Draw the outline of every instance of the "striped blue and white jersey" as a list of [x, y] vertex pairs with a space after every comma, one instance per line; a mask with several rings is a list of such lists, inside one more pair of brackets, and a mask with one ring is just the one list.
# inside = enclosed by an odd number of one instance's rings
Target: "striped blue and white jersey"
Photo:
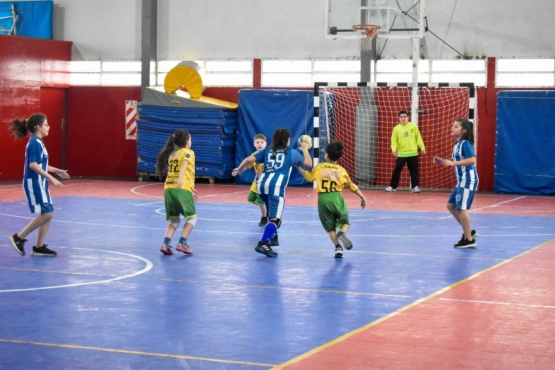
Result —
[[[455, 166], [455, 173], [458, 187], [462, 187], [476, 192], [478, 186], [479, 180], [475, 164], [468, 166]], [[461, 139], [456, 142], [454, 146], [452, 155], [453, 161], [459, 161], [476, 156], [472, 144], [467, 140], [463, 140]]]
[[48, 189], [48, 180], [31, 169], [29, 165], [34, 162], [38, 163], [46, 173], [48, 170], [48, 153], [44, 144], [43, 141], [33, 134], [29, 140], [26, 147], [24, 168], [23, 187], [25, 193], [30, 206], [30, 207], [35, 209], [35, 212], [40, 212], [40, 204], [53, 204]]
[[259, 177], [257, 183], [257, 190], [259, 194], [273, 195], [283, 197], [289, 180], [293, 165], [301, 165], [304, 161], [304, 157], [299, 151], [288, 149], [289, 150], [279, 149], [274, 153], [268, 147], [253, 155], [256, 159], [256, 163], [264, 163], [264, 171]]

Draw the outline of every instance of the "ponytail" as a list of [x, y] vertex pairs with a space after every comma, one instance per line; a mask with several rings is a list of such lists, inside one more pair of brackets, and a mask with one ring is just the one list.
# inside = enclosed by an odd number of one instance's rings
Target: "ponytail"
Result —
[[190, 138], [190, 135], [188, 131], [184, 129], [178, 129], [173, 135], [169, 137], [165, 145], [158, 155], [156, 161], [155, 175], [159, 177], [159, 178], [163, 178], [165, 172], [167, 167], [169, 157], [176, 147], [185, 147]]
[[46, 120], [46, 115], [41, 113], [37, 113], [32, 115], [27, 119], [23, 119], [17, 118], [11, 121], [8, 129], [12, 132], [15, 138], [17, 139], [25, 137], [29, 133], [34, 134], [38, 126], [42, 125]]

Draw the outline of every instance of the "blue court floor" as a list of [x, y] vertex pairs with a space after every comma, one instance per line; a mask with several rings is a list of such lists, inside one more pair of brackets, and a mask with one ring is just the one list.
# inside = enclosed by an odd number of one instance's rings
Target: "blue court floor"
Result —
[[29, 236], [26, 256], [22, 257], [9, 244], [7, 237], [22, 228], [32, 218], [24, 201], [0, 202], [0, 318], [0, 369], [269, 369], [383, 317], [463, 279], [555, 238], [555, 217], [546, 217], [473, 214], [472, 221], [479, 234], [477, 249], [457, 250], [452, 246], [460, 237], [460, 228], [447, 212], [417, 212], [350, 209], [352, 229], [348, 232], [355, 247], [341, 259], [334, 259], [332, 245], [320, 224], [315, 207], [287, 206], [280, 232], [279, 257], [270, 259], [253, 251], [261, 235], [258, 209], [249, 204], [197, 203], [198, 223], [189, 240], [194, 256], [179, 254], [164, 256], [159, 251], [165, 228], [164, 203], [157, 200], [115, 199], [61, 196], [55, 199], [56, 212], [46, 243], [59, 254], [57, 258], [31, 257], [29, 252], [36, 238], [36, 232]]

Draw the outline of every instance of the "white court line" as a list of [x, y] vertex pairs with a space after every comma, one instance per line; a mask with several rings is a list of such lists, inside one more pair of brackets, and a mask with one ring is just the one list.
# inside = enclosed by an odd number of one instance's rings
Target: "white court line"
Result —
[[242, 194], [248, 194], [248, 191], [238, 191], [234, 192], [224, 193], [205, 195], [206, 196], [199, 196], [199, 198], [206, 198], [223, 196], [227, 195]]
[[[69, 221], [53, 219], [51, 222], [61, 223], [68, 224], [72, 224], [90, 226], [116, 227], [119, 228], [138, 229], [163, 230], [166, 228], [154, 227], [150, 227], [142, 225], [140, 226], [135, 226], [116, 224], [109, 224], [95, 223], [87, 222]], [[33, 219], [33, 217], [21, 216], [11, 215], [0, 213], [0, 216], [6, 216], [23, 219]]]
[[[92, 226], [111, 227], [133, 229], [165, 230], [165, 227], [151, 227], [144, 225], [134, 226], [136, 225], [128, 225], [101, 223], [84, 222], [53, 219], [52, 222], [58, 223], [82, 225], [87, 226]], [[369, 234], [360, 234], [352, 230], [348, 235], [359, 237], [397, 237], [401, 238], [414, 237], [421, 237], [421, 234], [408, 235], [384, 234], [382, 235], [373, 233]], [[231, 234], [252, 234], [252, 231], [244, 231], [214, 230], [197, 227], [196, 229], [200, 230], [204, 233]], [[208, 221], [236, 222], [243, 223], [258, 223], [260, 220], [248, 220], [240, 219], [236, 220], [227, 218], [222, 219], [197, 217], [199, 220]], [[318, 218], [313, 220], [287, 220], [287, 224], [320, 225]], [[547, 233], [524, 233], [518, 234], [522, 237], [551, 236], [555, 234], [547, 232]], [[9, 214], [0, 213], [1, 216], [23, 219], [31, 219], [34, 217], [26, 216], [20, 216]], [[165, 215], [165, 208], [157, 208], [154, 213]], [[450, 236], [444, 234], [428, 234], [427, 237], [437, 237]], [[490, 234], [489, 237], [512, 236], [508, 234]], [[288, 232], [291, 235], [322, 235], [320, 234], [294, 233]], [[352, 220], [351, 222], [379, 220], [379, 217], [374, 219]], [[380, 225], [376, 225], [375, 228], [387, 229], [392, 226]], [[536, 227], [536, 229], [546, 229], [544, 228]], [[511, 227], [503, 227], [507, 229], [511, 229]]]
[[153, 263], [145, 258], [135, 255], [120, 252], [103, 250], [83, 248], [70, 248], [73, 249], [98, 252], [104, 252], [118, 254], [138, 259], [145, 262], [146, 266], [141, 270], [134, 273], [114, 278], [104, 280], [71, 284], [63, 285], [41, 287], [20, 289], [0, 290], [0, 293], [20, 292], [29, 291], [34, 291], [51, 289], [66, 288], [97, 284], [108, 283], [129, 278], [143, 274], [149, 271], [153, 268]]
[[[472, 209], [468, 211], [469, 213], [474, 212], [485, 209], [490, 208], [495, 208], [500, 206], [500, 205], [512, 202], [526, 198], [528, 197], [526, 196], [523, 196], [505, 201], [500, 202], [489, 205], [479, 208]], [[448, 216], [441, 219], [446, 219], [452, 217], [452, 215], [450, 215]]]
[[443, 298], [439, 298], [439, 300], [458, 302], [467, 303], [477, 303], [493, 305], [517, 306], [522, 307], [544, 308], [555, 309], [555, 306], [548, 305], [528, 304], [517, 303], [505, 302], [491, 301], [471, 300], [457, 299]]
[[22, 186], [20, 185], [16, 186], [18, 187], [8, 188], [8, 186], [4, 186], [0, 187], [0, 192], [16, 191], [14, 190], [20, 191], [22, 190]]
[[[163, 183], [154, 183], [150, 184], [147, 184], [134, 187], [129, 190], [134, 194], [143, 196], [147, 197], [164, 199], [163, 198], [163, 194], [156, 196], [141, 193], [137, 190], [145, 187], [155, 185], [162, 185], [163, 187]], [[244, 191], [238, 191], [234, 192], [224, 193], [205, 195], [199, 195], [199, 199], [203, 198], [207, 198], [223, 196], [229, 195], [242, 194], [248, 194], [248, 190]]]
[[471, 212], [489, 208], [494, 208], [504, 204], [509, 203], [520, 200], [528, 197], [526, 196], [523, 196], [519, 197], [505, 201], [500, 202], [496, 203], [486, 206], [480, 208], [472, 209], [468, 212]]
[[163, 194], [161, 195], [154, 196], [141, 193], [137, 191], [139, 189], [150, 186], [155, 185], [164, 185], [160, 183], [152, 183], [150, 184], [146, 184], [134, 187], [130, 189], [130, 192], [134, 194], [143, 196], [153, 198], [163, 199]]

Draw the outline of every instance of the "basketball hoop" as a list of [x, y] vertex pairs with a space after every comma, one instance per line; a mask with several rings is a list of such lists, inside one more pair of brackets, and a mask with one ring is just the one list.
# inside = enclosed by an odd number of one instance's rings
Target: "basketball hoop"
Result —
[[361, 36], [360, 46], [362, 51], [368, 51], [372, 50], [372, 43], [373, 39], [377, 37], [380, 26], [378, 25], [362, 24], [352, 25], [353, 30], [358, 32]]

